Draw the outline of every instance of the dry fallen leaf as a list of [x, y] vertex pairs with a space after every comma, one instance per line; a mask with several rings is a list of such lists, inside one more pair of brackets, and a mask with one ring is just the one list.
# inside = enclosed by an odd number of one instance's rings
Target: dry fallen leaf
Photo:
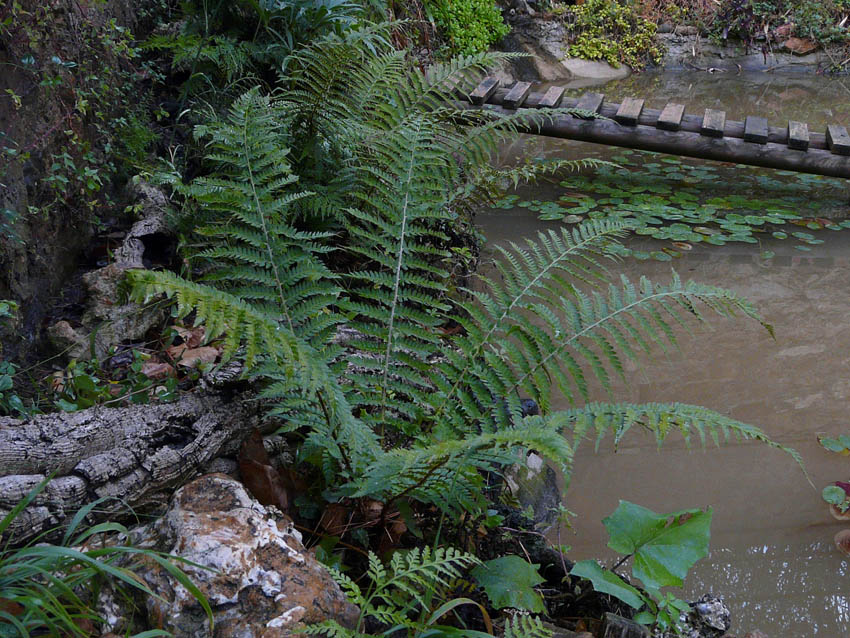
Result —
[[340, 503], [331, 503], [326, 506], [319, 523], [320, 527], [326, 531], [330, 536], [342, 536], [350, 527], [353, 514], [351, 507]]
[[200, 346], [205, 335], [205, 330], [204, 326], [197, 326], [189, 328], [180, 326], [174, 326], [174, 329], [177, 334], [182, 340], [187, 349], [191, 349]]
[[238, 455], [238, 462], [242, 482], [251, 495], [264, 505], [273, 505], [286, 512], [289, 506], [290, 498], [278, 472], [272, 465], [263, 444], [262, 436], [259, 431], [255, 428], [243, 444]]
[[147, 361], [142, 365], [141, 372], [143, 374], [150, 379], [160, 379], [175, 374], [175, 369], [171, 364], [160, 362], [152, 359]]
[[201, 363], [214, 363], [217, 359], [220, 353], [217, 348], [209, 346], [203, 346], [197, 348], [184, 350], [180, 356], [176, 358], [177, 364], [184, 367], [196, 367]]

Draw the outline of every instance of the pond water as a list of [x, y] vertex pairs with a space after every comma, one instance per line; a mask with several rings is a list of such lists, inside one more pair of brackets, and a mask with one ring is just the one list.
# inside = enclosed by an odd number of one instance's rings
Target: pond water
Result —
[[[631, 256], [611, 266], [612, 272], [669, 281], [671, 265], [682, 277], [727, 287], [753, 301], [776, 332], [775, 341], [755, 321], [715, 319], [682, 342], [680, 351], [646, 359], [639, 369], [627, 369], [628, 384], [614, 385], [615, 399], [632, 402], [675, 401], [698, 404], [763, 428], [775, 439], [800, 451], [814, 487], [789, 456], [761, 445], [732, 442], [720, 448], [692, 449], [673, 439], [659, 452], [652, 440], [635, 432], [614, 451], [608, 442], [595, 454], [590, 444], [579, 452], [565, 503], [578, 516], [561, 537], [575, 559], [609, 557], [602, 520], [622, 498], [662, 512], [691, 507], [714, 507], [710, 556], [696, 565], [686, 584], [685, 598], [711, 591], [723, 595], [733, 610], [733, 634], [759, 629], [769, 636], [850, 635], [850, 562], [834, 548], [832, 538], [844, 526], [830, 518], [819, 492], [827, 483], [850, 477], [850, 459], [823, 451], [816, 439], [817, 433], [840, 434], [850, 430], [850, 233], [839, 222], [850, 217], [850, 189], [840, 180], [804, 177], [764, 170], [668, 158], [551, 139], [524, 138], [504, 151], [507, 160], [523, 145], [539, 156], [616, 159], [624, 168], [583, 171], [556, 183], [528, 188], [478, 220], [490, 245], [534, 236], [539, 229], [562, 226], [567, 221], [630, 207], [655, 206], [654, 233], [627, 241]], [[707, 107], [723, 107], [731, 120], [751, 114], [767, 115], [774, 125], [792, 118], [808, 122], [813, 129], [829, 122], [850, 123], [849, 80], [814, 77], [699, 73], [637, 76], [605, 86], [603, 93], [614, 102], [627, 95], [654, 96], [646, 105], [657, 109], [673, 97], [694, 114]], [[747, 217], [757, 213], [774, 215], [767, 226]], [[723, 226], [723, 215], [738, 215]]]

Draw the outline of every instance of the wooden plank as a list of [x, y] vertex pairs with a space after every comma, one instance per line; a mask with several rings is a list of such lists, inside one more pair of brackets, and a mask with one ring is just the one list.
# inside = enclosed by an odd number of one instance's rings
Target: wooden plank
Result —
[[538, 107], [549, 108], [554, 108], [559, 105], [566, 89], [563, 87], [553, 86], [548, 89], [538, 103]]
[[511, 89], [505, 97], [502, 104], [503, 108], [514, 109], [520, 108], [530, 93], [531, 89], [531, 83], [518, 81]]
[[602, 106], [604, 99], [604, 95], [599, 93], [587, 92], [582, 95], [576, 104], [575, 108], [590, 111], [596, 113], [598, 113]]
[[769, 129], [767, 119], [763, 117], [753, 116], [747, 116], [745, 122], [744, 141], [761, 144], [766, 144], [768, 140], [768, 133]]
[[671, 103], [668, 103], [661, 112], [658, 117], [656, 124], [656, 128], [667, 131], [679, 131], [684, 113], [684, 105]]
[[724, 136], [724, 132], [726, 115], [725, 111], [721, 111], [716, 109], [706, 109], [703, 120], [700, 132], [702, 135], [719, 138]]
[[787, 133], [788, 137], [788, 141], [787, 145], [791, 149], [807, 151], [810, 143], [810, 138], [807, 124], [805, 123], [793, 121], [789, 121]]
[[483, 105], [495, 92], [499, 86], [499, 80], [494, 77], [486, 77], [469, 96], [471, 103], [477, 105]]
[[850, 137], [845, 127], [837, 125], [829, 125], [827, 128], [827, 142], [832, 153], [839, 155], [850, 155]]
[[628, 126], [636, 126], [645, 102], [643, 99], [628, 97], [623, 100], [616, 113], [614, 119], [621, 124]]

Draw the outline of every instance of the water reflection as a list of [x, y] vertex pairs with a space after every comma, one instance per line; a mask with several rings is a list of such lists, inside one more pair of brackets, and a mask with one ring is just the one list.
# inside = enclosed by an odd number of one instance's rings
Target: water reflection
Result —
[[850, 598], [844, 585], [848, 576], [848, 563], [836, 553], [831, 543], [823, 540], [825, 529], [800, 535], [798, 543], [778, 542], [750, 546], [743, 551], [739, 548], [713, 548], [709, 559], [697, 565], [688, 584], [688, 591], [693, 594], [714, 590], [723, 595], [735, 611], [733, 632], [760, 628], [772, 635], [771, 631], [798, 636], [820, 633], [829, 636], [846, 635], [850, 620]]

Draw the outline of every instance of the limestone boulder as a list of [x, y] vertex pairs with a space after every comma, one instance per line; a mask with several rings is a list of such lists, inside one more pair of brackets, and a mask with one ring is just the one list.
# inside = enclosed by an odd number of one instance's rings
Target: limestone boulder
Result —
[[[163, 568], [151, 560], [139, 573], [159, 598], [147, 598], [145, 605], [150, 626], [170, 631], [175, 638], [280, 638], [294, 636], [294, 630], [307, 624], [333, 618], [345, 626], [353, 626], [358, 616], [358, 608], [349, 603], [324, 566], [303, 547], [301, 537], [287, 517], [261, 505], [248, 494], [241, 483], [223, 474], [207, 474], [186, 485], [175, 493], [165, 514], [155, 522], [134, 532], [133, 537], [137, 545], [176, 555], [203, 567], [196, 567], [188, 563], [181, 566], [207, 598], [215, 615], [212, 629], [199, 602]], [[113, 611], [105, 615], [117, 620], [115, 626], [106, 628], [120, 633], [120, 614]], [[114, 608], [114, 601], [107, 596], [101, 601], [103, 610]]]

